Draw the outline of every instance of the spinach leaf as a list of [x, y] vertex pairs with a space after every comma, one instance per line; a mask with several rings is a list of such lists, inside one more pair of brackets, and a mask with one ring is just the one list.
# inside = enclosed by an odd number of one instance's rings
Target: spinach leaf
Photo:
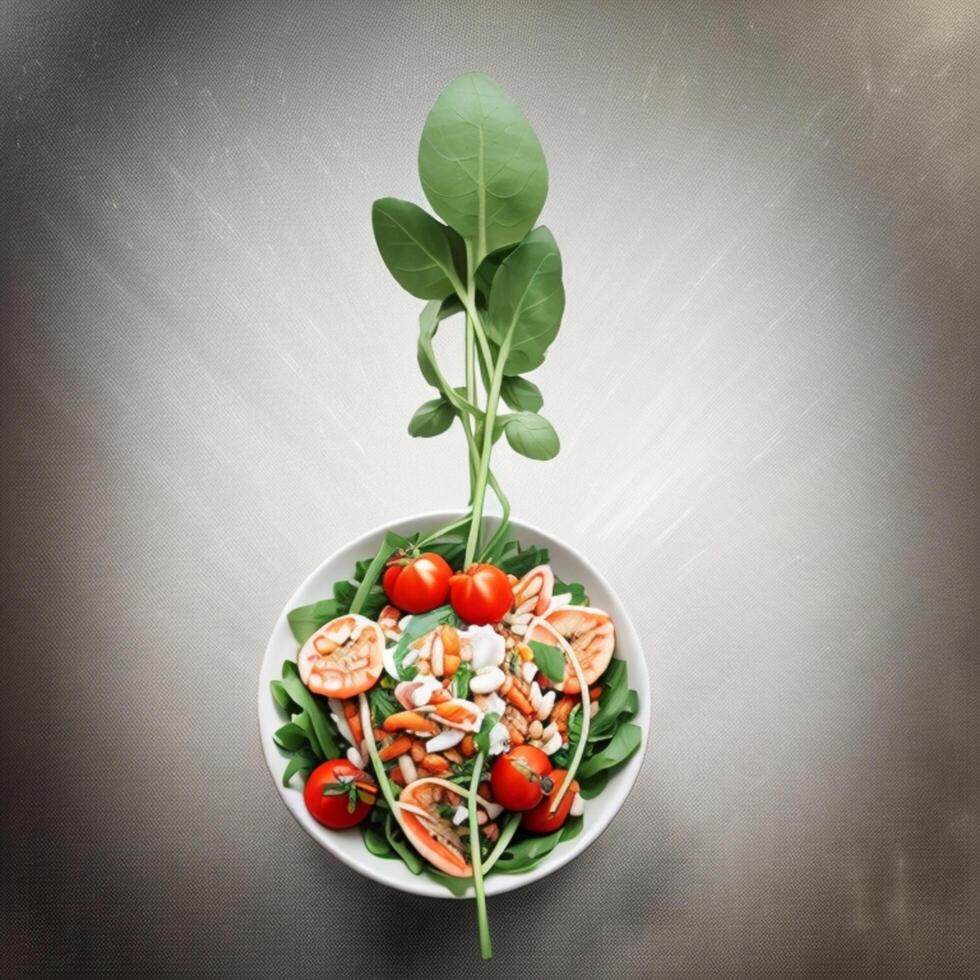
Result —
[[372, 854], [380, 858], [397, 860], [399, 856], [388, 843], [387, 838], [383, 831], [366, 822], [361, 825], [361, 833], [366, 849]]
[[282, 775], [282, 786], [288, 786], [293, 776], [297, 773], [301, 773], [306, 777], [319, 764], [319, 760], [310, 748], [302, 748], [292, 754]]
[[521, 240], [538, 218], [547, 194], [547, 169], [540, 143], [522, 112], [497, 83], [483, 73], [467, 73], [451, 81], [437, 99], [424, 125], [418, 159], [422, 189], [435, 212], [450, 226], [474, 244], [478, 259], [502, 246]]
[[474, 676], [474, 672], [470, 664], [462, 661], [453, 676], [452, 683], [454, 697], [461, 699], [467, 699], [469, 695], [469, 685], [470, 679]]
[[539, 389], [536, 385], [524, 378], [517, 376], [505, 376], [501, 386], [501, 396], [506, 404], [515, 411], [538, 412], [543, 405], [543, 398]]
[[294, 703], [280, 680], [274, 678], [270, 683], [270, 687], [273, 698], [281, 709], [290, 715], [299, 711], [299, 708]]
[[545, 676], [554, 682], [560, 682], [564, 679], [566, 660], [564, 652], [556, 646], [532, 640], [529, 644], [533, 654], [534, 662]]
[[599, 699], [599, 708], [590, 725], [590, 740], [596, 740], [612, 729], [624, 708], [629, 693], [627, 664], [623, 660], [613, 657], [599, 682], [604, 687]]
[[554, 583], [553, 591], [556, 596], [565, 593], [570, 595], [569, 605], [574, 605], [589, 606], [589, 599], [584, 586], [579, 583], [565, 583], [556, 577]]
[[410, 644], [442, 623], [450, 623], [457, 625], [461, 623], [450, 605], [445, 605], [427, 613], [412, 616], [392, 652], [392, 658], [395, 664], [400, 680], [410, 680], [414, 678], [416, 671], [414, 666], [403, 667], [402, 663], [408, 652]]
[[322, 757], [328, 759], [337, 758], [341, 754], [331, 729], [327, 714], [320, 706], [318, 701], [301, 680], [296, 666], [291, 660], [283, 662], [282, 673], [282, 683], [291, 699], [307, 713], [310, 719]]
[[408, 425], [408, 431], [411, 436], [427, 438], [436, 436], [449, 429], [457, 413], [444, 396], [423, 403], [413, 416]]
[[569, 819], [564, 826], [549, 834], [528, 836], [518, 841], [512, 841], [494, 866], [494, 870], [499, 870], [504, 873], [517, 873], [530, 870], [537, 866], [560, 842], [574, 838], [582, 829], [582, 817]]
[[479, 752], [485, 756], [489, 755], [489, 736], [491, 729], [500, 721], [500, 716], [495, 713], [487, 713], [484, 717], [480, 728], [474, 737], [474, 742]]
[[473, 881], [472, 877], [464, 878], [454, 876], [450, 876], [438, 871], [431, 867], [426, 867], [425, 872], [431, 879], [443, 885], [456, 897], [463, 897], [473, 885]]
[[497, 565], [507, 574], [512, 574], [519, 578], [538, 565], [547, 564], [550, 560], [547, 548], [533, 547], [521, 550], [516, 541], [512, 543], [517, 546], [517, 551], [505, 554], [497, 561]]
[[641, 729], [633, 724], [624, 724], [618, 728], [608, 744], [599, 752], [580, 765], [577, 775], [582, 779], [587, 779], [601, 771], [611, 768], [623, 762], [638, 749], [641, 741]]
[[370, 707], [372, 721], [376, 727], [381, 725], [387, 717], [402, 710], [401, 706], [396, 700], [392, 691], [382, 686], [383, 678], [381, 683], [375, 685], [368, 693], [368, 699]]
[[287, 722], [273, 733], [273, 738], [277, 745], [287, 751], [294, 752], [308, 745], [308, 738], [306, 732], [298, 725], [293, 722]]
[[508, 442], [515, 451], [528, 458], [539, 460], [549, 460], [555, 457], [560, 449], [560, 440], [551, 423], [541, 416], [532, 412], [519, 412], [505, 416], [502, 420], [505, 434]]
[[501, 348], [500, 357], [506, 356], [504, 374], [518, 376], [543, 364], [546, 350], [558, 333], [565, 303], [560, 252], [551, 233], [546, 227], [539, 227], [527, 235], [520, 244], [503, 262], [494, 279], [489, 299], [486, 333]]
[[305, 643], [307, 639], [321, 627], [331, 620], [342, 614], [341, 604], [335, 599], [324, 599], [310, 605], [295, 608], [287, 613], [287, 621], [294, 636], [299, 644]]
[[412, 874], [417, 875], [421, 873], [424, 867], [423, 861], [407, 841], [403, 833], [389, 811], [385, 823], [385, 835], [390, 846], [398, 855]]
[[396, 281], [408, 292], [419, 298], [441, 300], [454, 291], [454, 284], [459, 282], [456, 266], [457, 258], [464, 257], [464, 245], [456, 232], [437, 221], [421, 208], [410, 202], [392, 198], [383, 198], [373, 202], [372, 221], [375, 239], [383, 260]]
[[599, 795], [605, 788], [610, 777], [611, 770], [603, 770], [588, 778], [579, 778], [580, 790], [579, 792], [583, 799], [592, 799]]

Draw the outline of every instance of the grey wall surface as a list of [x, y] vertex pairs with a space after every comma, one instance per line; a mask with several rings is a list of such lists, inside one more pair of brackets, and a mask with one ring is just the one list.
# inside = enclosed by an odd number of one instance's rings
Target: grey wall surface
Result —
[[[974, 2], [899, 3], [85, 4], [0, 4], [0, 214], [3, 476], [3, 973], [30, 975], [696, 977], [978, 975], [978, 753], [978, 302], [980, 290], [980, 10]], [[385, 519], [465, 501], [463, 440], [411, 441], [404, 424], [427, 392], [413, 362], [416, 306], [388, 277], [373, 247], [368, 206], [379, 195], [420, 198], [414, 159], [424, 113], [449, 76], [487, 69], [514, 95], [536, 127], [550, 162], [552, 190], [544, 215], [565, 252], [568, 309], [560, 337], [537, 377], [564, 445], [557, 461], [540, 465], [500, 452], [499, 474], [519, 513], [583, 548], [621, 593], [644, 637], [655, 687], [652, 741], [639, 784], [614, 824], [575, 866], [490, 904], [497, 960], [479, 965], [471, 906], [411, 899], [360, 878], [308, 840], [278, 800], [259, 752], [255, 711], [257, 669], [271, 625], [294, 586], [338, 544]]]

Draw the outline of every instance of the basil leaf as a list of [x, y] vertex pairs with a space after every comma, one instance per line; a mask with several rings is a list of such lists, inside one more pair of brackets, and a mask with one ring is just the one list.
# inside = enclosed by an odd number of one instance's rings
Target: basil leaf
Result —
[[533, 654], [534, 661], [543, 674], [555, 683], [564, 680], [566, 661], [565, 654], [559, 647], [532, 640], [529, 644]]
[[506, 404], [515, 411], [538, 412], [543, 405], [543, 397], [538, 387], [527, 379], [517, 376], [509, 377], [505, 376], [501, 386], [501, 396]]
[[295, 608], [287, 614], [287, 621], [294, 636], [298, 643], [302, 644], [321, 627], [331, 620], [342, 614], [341, 605], [334, 599], [324, 599], [310, 605]]
[[410, 202], [392, 198], [383, 198], [374, 202], [372, 210], [372, 222], [375, 239], [383, 261], [395, 279], [406, 291], [419, 298], [441, 300], [454, 291], [454, 282], [458, 282], [455, 256], [464, 256], [464, 245], [456, 232], [437, 221], [421, 208]]
[[292, 700], [306, 711], [311, 721], [321, 755], [327, 759], [338, 758], [341, 753], [332, 734], [326, 713], [322, 710], [317, 700], [301, 680], [296, 666], [291, 660], [283, 662], [282, 675], [282, 683]]
[[522, 112], [498, 84], [483, 73], [467, 73], [451, 81], [437, 98], [424, 126], [417, 161], [423, 190], [434, 211], [463, 237], [473, 242], [479, 258], [495, 249], [521, 240], [534, 225], [547, 195], [547, 169], [540, 143]]
[[558, 454], [560, 447], [559, 437], [550, 422], [533, 412], [519, 412], [504, 417], [504, 430], [508, 442], [515, 451], [528, 458], [539, 460], [550, 460]]
[[577, 776], [583, 779], [587, 779], [601, 771], [609, 769], [623, 762], [638, 749], [641, 741], [641, 729], [633, 724], [626, 724], [619, 727], [608, 744], [602, 750], [579, 766]]
[[489, 298], [486, 333], [493, 342], [500, 346], [502, 357], [506, 346], [505, 375], [518, 375], [534, 369], [543, 363], [546, 350], [558, 333], [565, 303], [560, 252], [551, 233], [546, 227], [539, 227], [526, 236], [520, 244], [503, 262], [495, 277]]
[[425, 402], [413, 415], [408, 426], [408, 431], [411, 436], [424, 438], [433, 437], [447, 430], [451, 426], [456, 414], [451, 404], [442, 397]]

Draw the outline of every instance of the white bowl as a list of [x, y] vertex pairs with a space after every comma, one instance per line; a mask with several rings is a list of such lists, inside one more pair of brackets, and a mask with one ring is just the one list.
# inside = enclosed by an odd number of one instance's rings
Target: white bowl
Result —
[[[283, 787], [281, 777], [288, 757], [273, 741], [273, 734], [284, 722], [284, 716], [270, 695], [270, 681], [281, 676], [282, 661], [296, 658], [298, 647], [285, 618], [289, 610], [330, 596], [333, 582], [350, 577], [356, 560], [374, 555], [387, 529], [406, 535], [443, 526], [462, 514], [450, 512], [432, 512], [405, 518], [367, 532], [330, 555], [300, 586], [286, 604], [273, 629], [260, 670], [258, 696], [259, 725], [263, 751], [275, 785], [288, 809], [309, 835], [348, 866], [381, 883], [409, 893], [444, 898], [454, 897], [441, 885], [424, 875], [414, 876], [400, 861], [380, 859], [368, 852], [357, 829], [333, 832], [312, 819], [304, 804], [300, 776], [295, 776], [290, 787]], [[508, 892], [549, 875], [586, 849], [609, 824], [626, 799], [640, 769], [647, 742], [650, 708], [649, 678], [639, 638], [620, 600], [597, 570], [573, 548], [548, 533], [518, 520], [512, 520], [512, 533], [525, 547], [532, 544], [548, 547], [554, 569], [563, 580], [584, 583], [592, 605], [611, 613], [617, 630], [616, 656], [627, 661], [630, 685], [639, 694], [639, 711], [634, 721], [642, 730], [641, 747], [614, 776], [599, 796], [585, 802], [583, 830], [575, 839], [559, 844], [534, 870], [519, 874], [493, 874], [486, 880], [486, 893], [491, 896]]]

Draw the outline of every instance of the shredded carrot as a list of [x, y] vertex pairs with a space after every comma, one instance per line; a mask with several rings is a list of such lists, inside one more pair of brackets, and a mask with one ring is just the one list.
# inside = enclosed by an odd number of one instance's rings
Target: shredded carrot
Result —
[[383, 726], [386, 732], [393, 732], [401, 730], [408, 730], [436, 734], [439, 730], [437, 724], [419, 713], [410, 711], [403, 711], [391, 715], [385, 719]]
[[354, 740], [355, 747], [360, 747], [362, 741], [364, 736], [357, 705], [353, 699], [346, 699], [342, 701], [343, 712], [352, 733]]
[[460, 749], [464, 757], [470, 758], [476, 755], [476, 748], [473, 736], [470, 734], [466, 734], [460, 744]]
[[529, 715], [534, 714], [530, 701], [528, 699], [516, 684], [512, 684], [510, 688], [505, 694], [506, 700], [516, 707], [522, 714]]
[[379, 756], [382, 761], [388, 761], [397, 757], [409, 751], [412, 745], [412, 739], [408, 736], [400, 736], [379, 751]]

